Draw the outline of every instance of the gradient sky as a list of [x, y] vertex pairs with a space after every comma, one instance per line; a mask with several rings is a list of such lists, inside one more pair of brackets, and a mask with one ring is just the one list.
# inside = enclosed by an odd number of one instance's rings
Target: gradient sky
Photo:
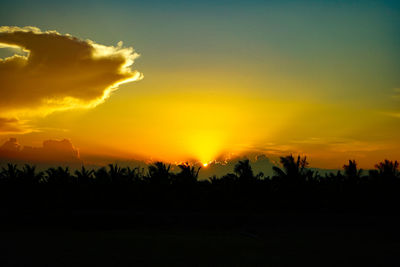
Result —
[[[159, 159], [167, 161], [197, 160], [207, 162], [227, 155], [254, 152], [275, 156], [293, 152], [309, 155], [311, 166], [338, 169], [350, 158], [356, 158], [363, 168], [368, 167], [385, 158], [400, 160], [400, 2], [396, 1], [63, 1], [14, 1], [0, 1], [0, 26], [35, 26], [43, 31], [52, 30], [108, 46], [114, 45], [123, 40], [123, 47], [133, 47], [139, 55], [132, 68], [145, 75], [142, 80], [121, 85], [104, 103], [92, 108], [50, 112], [18, 119], [27, 121], [33, 132], [21, 134], [8, 133], [0, 135], [0, 142], [14, 135], [23, 145], [39, 145], [43, 140], [69, 138], [82, 155], [102, 155]], [[0, 48], [0, 57], [10, 56], [10, 50]]]

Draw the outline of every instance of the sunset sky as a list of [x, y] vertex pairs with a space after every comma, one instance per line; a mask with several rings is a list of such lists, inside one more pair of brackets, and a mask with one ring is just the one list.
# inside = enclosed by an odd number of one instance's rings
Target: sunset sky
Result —
[[365, 169], [384, 159], [400, 160], [400, 1], [117, 1], [13, 1], [2, 0], [0, 5], [0, 145], [14, 136], [21, 145], [40, 146], [44, 140], [68, 138], [84, 157], [155, 159], [172, 162], [189, 160], [206, 162], [235, 155], [265, 153], [269, 158], [290, 153], [308, 155], [312, 166], [323, 168], [340, 168], [349, 158], [356, 159]]

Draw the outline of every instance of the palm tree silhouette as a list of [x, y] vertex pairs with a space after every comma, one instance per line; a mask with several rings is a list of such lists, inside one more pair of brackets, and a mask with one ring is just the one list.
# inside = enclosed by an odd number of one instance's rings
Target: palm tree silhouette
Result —
[[379, 176], [383, 179], [387, 181], [396, 179], [398, 177], [399, 173], [398, 169], [399, 167], [399, 163], [396, 161], [390, 161], [386, 159], [384, 161], [377, 164], [375, 166], [378, 170]]
[[246, 179], [252, 178], [254, 176], [253, 173], [251, 166], [248, 159], [244, 159], [246, 160], [240, 161], [235, 165], [234, 170], [234, 171], [239, 178]]
[[103, 168], [100, 168], [94, 172], [94, 178], [95, 176], [94, 182], [97, 184], [109, 184], [111, 183], [111, 179], [105, 167], [101, 167]]
[[199, 172], [201, 168], [201, 166], [196, 169], [194, 166], [190, 166], [188, 162], [184, 163], [177, 166], [181, 169], [180, 173], [176, 174], [174, 178], [174, 183], [181, 184], [195, 184], [197, 181]]
[[308, 170], [307, 171], [308, 164], [306, 156], [305, 155], [302, 159], [299, 154], [296, 161], [295, 158], [291, 155], [283, 157], [280, 157], [280, 162], [282, 165], [284, 170], [283, 170], [276, 166], [273, 166], [273, 170], [277, 177], [282, 178], [293, 180], [306, 179], [304, 178], [309, 177], [313, 175], [312, 171]]
[[93, 179], [94, 170], [88, 170], [83, 166], [82, 165], [81, 170], [77, 170], [76, 169], [75, 174], [77, 178], [77, 182], [80, 183], [85, 184], [89, 184]]
[[64, 168], [60, 166], [61, 167], [55, 168], [50, 168], [47, 170], [46, 171], [46, 175], [45, 180], [47, 183], [54, 184], [66, 184], [73, 183], [73, 180], [70, 174], [69, 168], [67, 167]]
[[213, 185], [219, 184], [220, 183], [222, 179], [218, 179], [216, 175], [212, 175], [212, 176], [208, 178], [209, 182]]
[[357, 164], [355, 160], [349, 160], [349, 164], [347, 165], [343, 165], [344, 172], [346, 177], [351, 181], [355, 181], [359, 179], [361, 177], [363, 170], [357, 168]]
[[19, 174], [19, 171], [16, 164], [14, 164], [8, 163], [6, 168], [2, 167], [2, 172], [1, 170], [2, 178], [3, 178], [5, 182], [16, 182], [18, 178]]
[[253, 172], [252, 168], [248, 159], [244, 159], [246, 160], [238, 161], [238, 162], [234, 167], [234, 173], [235, 173], [237, 177], [239, 182], [251, 182], [256, 180], [263, 176], [263, 173], [259, 173], [255, 176]]
[[144, 168], [136, 167], [131, 169], [130, 167], [127, 167], [126, 171], [126, 175], [129, 182], [137, 183], [141, 182], [144, 175]]
[[122, 168], [116, 164], [115, 165], [111, 164], [109, 164], [109, 169], [108, 173], [112, 183], [123, 183], [125, 179], [126, 169], [127, 168]]
[[27, 164], [26, 163], [23, 167], [23, 168], [20, 175], [21, 177], [21, 181], [22, 183], [31, 184], [37, 184], [41, 182], [42, 182], [43, 177], [44, 173], [42, 172], [36, 172], [36, 166]]
[[148, 166], [148, 170], [147, 179], [151, 184], [161, 184], [165, 185], [166, 184], [170, 184], [170, 180], [171, 176], [170, 169], [171, 165], [165, 166], [167, 165], [162, 162], [156, 162]]
[[385, 158], [384, 162], [380, 162], [380, 163], [375, 165], [375, 167], [379, 170], [380, 174], [384, 175], [385, 174], [389, 176], [397, 176], [398, 172], [399, 163], [396, 161], [390, 161], [386, 159]]

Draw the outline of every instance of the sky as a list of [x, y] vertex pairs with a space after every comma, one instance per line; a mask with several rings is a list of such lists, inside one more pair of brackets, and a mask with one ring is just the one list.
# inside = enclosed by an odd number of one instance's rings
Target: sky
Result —
[[312, 166], [322, 168], [339, 168], [349, 159], [356, 159], [362, 167], [367, 168], [384, 159], [400, 160], [400, 3], [396, 1], [123, 1], [4, 1], [0, 3], [0, 84], [0, 144], [14, 136], [21, 145], [40, 147], [44, 140], [68, 140], [78, 149], [82, 158], [91, 161], [101, 158], [115, 158], [161, 160], [169, 162], [192, 161], [208, 162], [246, 154], [266, 154], [269, 158], [292, 153], [307, 155]]

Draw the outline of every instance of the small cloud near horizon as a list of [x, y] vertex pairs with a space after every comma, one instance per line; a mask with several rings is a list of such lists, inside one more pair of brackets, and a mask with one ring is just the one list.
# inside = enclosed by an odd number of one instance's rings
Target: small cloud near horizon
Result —
[[45, 140], [42, 147], [38, 147], [24, 146], [20, 145], [16, 138], [9, 138], [5, 143], [0, 146], [0, 162], [8, 162], [41, 163], [52, 163], [59, 164], [57, 163], [81, 164], [82, 162], [80, 158], [79, 150], [72, 144], [70, 140], [66, 139], [60, 140]]

